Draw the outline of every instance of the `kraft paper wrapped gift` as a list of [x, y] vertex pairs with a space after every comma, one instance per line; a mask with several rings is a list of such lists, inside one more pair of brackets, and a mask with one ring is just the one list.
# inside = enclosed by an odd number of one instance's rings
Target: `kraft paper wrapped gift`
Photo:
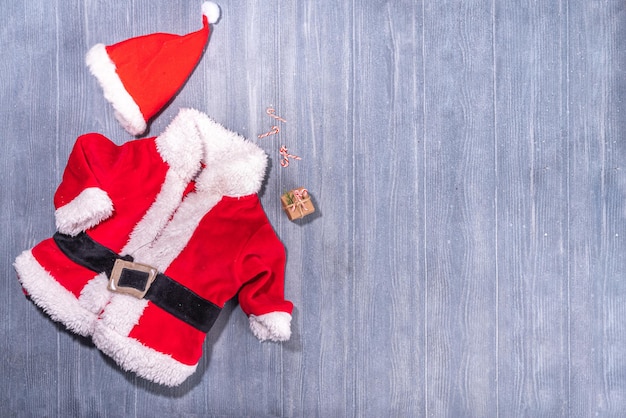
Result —
[[311, 200], [311, 197], [307, 189], [301, 187], [285, 193], [281, 196], [281, 200], [283, 208], [289, 219], [292, 220], [302, 218], [315, 212], [315, 209]]

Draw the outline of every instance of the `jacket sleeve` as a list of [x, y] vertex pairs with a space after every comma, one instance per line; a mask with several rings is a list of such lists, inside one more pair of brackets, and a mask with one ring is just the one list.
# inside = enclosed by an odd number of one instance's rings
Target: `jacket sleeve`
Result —
[[291, 315], [293, 308], [293, 304], [284, 298], [284, 273], [286, 257], [284, 247], [269, 224], [265, 224], [251, 238], [247, 243], [241, 256], [237, 267], [239, 278], [244, 283], [239, 292], [239, 302], [243, 311], [248, 315], [251, 329], [254, 334], [259, 340], [286, 341], [291, 337]]
[[57, 190], [54, 197], [56, 226], [59, 232], [74, 236], [81, 232], [94, 226], [111, 216], [113, 212], [113, 202], [102, 186], [100, 179], [102, 171], [106, 170], [115, 154], [117, 146], [104, 137], [98, 134], [87, 134], [78, 138], [70, 154], [63, 176], [62, 181]]

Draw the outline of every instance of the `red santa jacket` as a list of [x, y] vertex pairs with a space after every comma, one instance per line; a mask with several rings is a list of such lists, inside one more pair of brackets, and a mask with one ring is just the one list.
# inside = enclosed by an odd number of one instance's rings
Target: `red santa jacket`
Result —
[[[257, 195], [265, 174], [267, 157], [260, 148], [193, 109], [183, 109], [163, 134], [157, 137], [131, 141], [119, 147], [100, 134], [87, 134], [77, 139], [54, 199], [58, 239], [47, 239], [17, 257], [15, 267], [22, 285], [32, 300], [54, 319], [75, 333], [91, 337], [97, 347], [112, 358], [123, 368], [155, 382], [171, 386], [178, 385], [194, 372], [200, 357], [206, 332], [225, 302], [237, 295], [241, 308], [248, 316], [252, 332], [261, 340], [285, 341], [289, 339], [292, 303], [284, 299], [284, 248], [269, 223]], [[101, 260], [101, 250], [149, 266], [146, 275], [159, 271], [157, 291], [148, 285], [151, 298], [124, 294], [108, 279], [111, 272], [89, 266], [89, 259]], [[117, 275], [131, 282], [145, 273], [133, 270], [132, 265]]]

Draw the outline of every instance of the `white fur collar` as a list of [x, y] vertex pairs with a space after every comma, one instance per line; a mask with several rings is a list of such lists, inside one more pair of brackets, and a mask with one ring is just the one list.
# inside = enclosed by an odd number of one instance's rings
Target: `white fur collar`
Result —
[[182, 109], [165, 131], [156, 140], [157, 149], [165, 162], [187, 182], [196, 179], [196, 189], [224, 196], [239, 197], [257, 193], [261, 187], [267, 165], [267, 156], [263, 150], [243, 137], [225, 128], [201, 112], [194, 109]]

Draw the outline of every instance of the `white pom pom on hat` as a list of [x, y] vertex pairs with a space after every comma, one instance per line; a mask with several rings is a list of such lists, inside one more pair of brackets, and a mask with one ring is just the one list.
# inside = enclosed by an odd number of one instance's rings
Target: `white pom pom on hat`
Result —
[[202, 12], [204, 16], [206, 16], [209, 23], [212, 24], [216, 23], [219, 20], [221, 13], [219, 6], [216, 3], [209, 1], [202, 3]]

